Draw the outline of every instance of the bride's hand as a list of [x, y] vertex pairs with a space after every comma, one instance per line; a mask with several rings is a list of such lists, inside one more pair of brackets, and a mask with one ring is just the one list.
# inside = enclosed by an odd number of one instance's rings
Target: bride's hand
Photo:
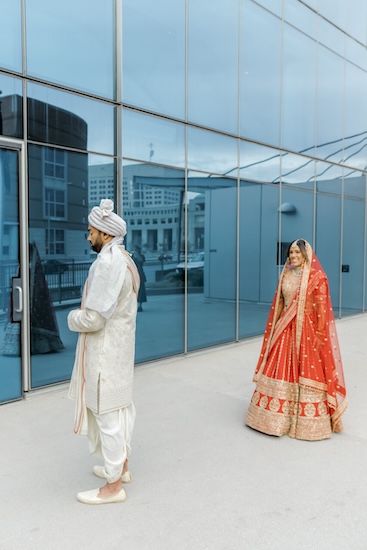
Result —
[[320, 351], [324, 343], [324, 339], [323, 335], [320, 331], [316, 331], [315, 333], [313, 345], [314, 349], [315, 349], [318, 351]]

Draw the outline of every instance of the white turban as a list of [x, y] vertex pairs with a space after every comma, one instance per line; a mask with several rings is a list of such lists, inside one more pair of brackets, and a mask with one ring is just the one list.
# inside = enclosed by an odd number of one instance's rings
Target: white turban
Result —
[[126, 222], [119, 216], [113, 212], [114, 208], [114, 202], [109, 199], [102, 199], [98, 208], [98, 206], [93, 207], [88, 217], [89, 224], [100, 231], [109, 235], [122, 238], [126, 235]]

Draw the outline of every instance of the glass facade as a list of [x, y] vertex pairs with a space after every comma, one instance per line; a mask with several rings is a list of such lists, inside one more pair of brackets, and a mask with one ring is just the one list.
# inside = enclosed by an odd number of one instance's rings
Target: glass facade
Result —
[[78, 306], [85, 278], [94, 257], [86, 240], [88, 211], [103, 198], [112, 198], [128, 226], [125, 247], [143, 262], [145, 295], [137, 321], [136, 360], [138, 364], [262, 334], [288, 244], [300, 236], [311, 242], [329, 278], [336, 317], [366, 312], [367, 143], [366, 112], [367, 72], [367, 4], [362, 0], [347, 3], [337, 0], [156, 0], [88, 0], [53, 2], [42, 0], [1, 0], [0, 44], [0, 403], [20, 398], [26, 392], [70, 379], [77, 337], [67, 329], [67, 311]]

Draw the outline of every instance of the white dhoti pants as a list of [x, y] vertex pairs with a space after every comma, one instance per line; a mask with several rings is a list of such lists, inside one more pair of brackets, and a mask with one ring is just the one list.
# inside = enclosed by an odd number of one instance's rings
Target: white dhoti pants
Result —
[[136, 414], [134, 406], [132, 402], [128, 407], [101, 414], [94, 413], [88, 409], [88, 433], [89, 445], [91, 454], [95, 455], [104, 460], [104, 465], [105, 477], [109, 483], [115, 483], [121, 476], [125, 461], [129, 456], [131, 452], [131, 441]]

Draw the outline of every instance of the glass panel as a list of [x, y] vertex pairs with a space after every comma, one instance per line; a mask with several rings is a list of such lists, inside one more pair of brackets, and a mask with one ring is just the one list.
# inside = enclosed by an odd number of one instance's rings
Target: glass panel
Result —
[[[281, 214], [281, 243], [288, 244], [299, 238], [306, 239], [312, 246], [313, 242], [314, 212], [314, 196], [313, 192], [302, 191], [296, 188], [284, 187], [282, 190], [282, 204], [280, 208]], [[313, 189], [313, 181], [312, 183], [312, 191]], [[287, 204], [287, 208], [283, 207]]]
[[352, 171], [345, 171], [344, 176], [344, 196], [356, 198], [364, 200], [365, 199], [366, 185], [366, 175], [360, 172]]
[[[67, 329], [67, 314], [70, 309], [79, 306], [82, 289], [93, 257], [87, 240], [88, 192], [88, 177], [95, 178], [93, 156], [89, 174], [88, 155], [47, 147], [29, 145], [28, 153], [29, 185], [29, 227], [30, 249], [31, 365], [31, 383], [33, 388], [69, 379], [72, 369], [77, 335]], [[109, 174], [113, 181], [113, 162], [110, 161]], [[49, 360], [52, 352], [57, 354], [57, 360]], [[108, 159], [104, 158], [104, 166], [108, 166]]]
[[184, 223], [183, 208], [185, 180], [183, 171], [149, 164], [125, 162], [123, 168], [123, 216], [127, 223], [127, 235], [125, 241], [126, 248], [132, 253], [141, 274], [142, 287], [138, 297], [140, 308], [137, 321], [136, 348], [136, 359], [138, 363], [184, 352], [184, 282], [180, 266], [182, 259], [180, 252], [183, 248]]
[[282, 16], [282, 0], [258, 0], [258, 3], [265, 7], [268, 10], [274, 13], [280, 17]]
[[316, 181], [316, 187], [317, 191], [325, 193], [329, 193], [341, 196], [342, 192], [342, 187], [343, 169], [339, 166], [323, 162], [316, 161], [315, 177]]
[[317, 106], [317, 135], [316, 154], [319, 158], [333, 162], [340, 163], [343, 156], [343, 144], [344, 82], [344, 60], [326, 48], [320, 45], [318, 49], [318, 83]]
[[284, 28], [284, 64], [283, 87], [283, 110], [282, 133], [282, 147], [299, 152], [306, 152], [313, 155], [314, 151], [315, 131], [316, 72], [316, 42], [285, 23]]
[[188, 346], [189, 350], [235, 340], [236, 336], [236, 284], [237, 198], [238, 154], [237, 148], [238, 140], [199, 129], [188, 128], [188, 165], [191, 170], [188, 176], [187, 219], [187, 264], [182, 266], [187, 270], [188, 290]]
[[[358, 66], [364, 70], [367, 70], [367, 53], [365, 45], [362, 45], [354, 40], [353, 38], [346, 36], [346, 51], [345, 56], [347, 60]], [[365, 38], [362, 43], [365, 44], [366, 40]]]
[[145, 108], [160, 113], [183, 119], [185, 115], [185, 1], [157, 0], [153, 3], [149, 0], [124, 0], [123, 5], [123, 97], [124, 103]]
[[306, 34], [315, 39], [318, 37], [316, 35], [317, 31], [317, 16], [315, 12], [302, 4], [301, 2], [295, 2], [292, 0], [284, 0], [284, 19], [289, 23]]
[[345, 117], [344, 121], [345, 129], [344, 154], [343, 162], [348, 165], [358, 169], [365, 170], [367, 163], [367, 132], [365, 122], [367, 115], [367, 106], [365, 100], [365, 91], [367, 88], [367, 73], [359, 68], [347, 62], [346, 67]]
[[[115, 200], [115, 162], [112, 158], [95, 155], [89, 155], [88, 159], [88, 202], [89, 204], [88, 213], [92, 207], [99, 205], [101, 200], [107, 198]], [[90, 252], [93, 259], [94, 257], [94, 252]], [[117, 211], [117, 204], [116, 206], [115, 211]], [[87, 247], [90, 247], [87, 242]]]
[[130, 111], [125, 109], [123, 112], [123, 157], [143, 161], [148, 161], [152, 160], [156, 163], [164, 164], [183, 168], [185, 164], [185, 142], [184, 125]]
[[107, 154], [114, 154], [114, 118], [115, 108], [102, 102], [90, 100], [76, 95], [55, 90], [50, 87], [28, 84], [28, 137], [33, 140], [86, 150], [86, 149]]
[[[249, 182], [241, 180], [240, 197], [240, 267], [239, 282], [240, 286], [239, 319], [239, 338], [254, 336], [263, 332], [268, 314], [271, 300], [275, 290], [277, 277], [276, 254], [276, 240], [272, 243], [272, 235], [277, 235], [278, 219], [278, 188]], [[263, 249], [270, 249], [274, 245], [269, 257], [263, 253]], [[268, 269], [264, 282], [261, 276], [262, 269]]]
[[180, 264], [180, 269], [183, 275], [185, 268], [187, 273], [188, 329], [188, 351], [235, 340], [236, 336], [236, 245], [237, 215], [237, 180], [223, 177], [217, 177], [190, 172], [188, 178], [187, 214], [188, 218], [187, 237], [187, 261]]
[[277, 251], [279, 210], [279, 185], [270, 185], [270, 182], [279, 178], [280, 164], [280, 158], [279, 151], [249, 143], [241, 142], [240, 220], [239, 247], [240, 252], [239, 263], [239, 338], [252, 336], [263, 332], [269, 311], [270, 304], [273, 298], [278, 278]]
[[341, 198], [336, 196], [317, 193], [316, 198], [316, 243], [315, 251], [328, 278], [331, 297], [335, 315], [338, 316], [339, 312], [340, 264], [340, 237], [341, 215]]
[[348, 0], [347, 8], [346, 27], [347, 32], [352, 36], [358, 40], [363, 44], [366, 45], [366, 32], [367, 10], [367, 3], [363, 0]]
[[280, 118], [281, 58], [281, 21], [249, 0], [245, 0], [243, 4], [242, 19], [242, 34], [240, 82], [241, 90], [240, 94], [241, 106], [240, 135], [246, 137], [279, 146], [280, 138]]
[[240, 175], [242, 179], [258, 182], [278, 183], [280, 178], [280, 158], [281, 156], [278, 150], [273, 149], [248, 142], [241, 142], [241, 158]]
[[238, 129], [238, 23], [239, 11], [238, 0], [218, 0], [211, 2], [204, 0], [192, 0], [188, 2], [188, 26], [188, 116], [189, 120], [213, 128], [224, 130], [231, 133], [237, 133]]
[[13, 317], [13, 310], [15, 300], [19, 300], [19, 294], [12, 295], [12, 277], [19, 277], [19, 240], [18, 185], [19, 181], [18, 172], [18, 153], [0, 148], [0, 401], [7, 401], [21, 397], [22, 390], [21, 373], [20, 322]]
[[306, 4], [316, 11], [317, 10], [317, 6], [318, 0], [305, 0], [304, 4], [305, 3]]
[[296, 187], [313, 191], [315, 172], [315, 164], [313, 159], [289, 153], [282, 154], [281, 163], [281, 172], [282, 176], [281, 178], [283, 186], [291, 185], [292, 187]]
[[22, 84], [20, 80], [8, 77], [4, 75], [0, 75], [0, 135], [11, 137], [21, 138], [23, 134], [22, 97]]
[[22, 72], [22, 53], [21, 30], [21, 0], [4, 0], [2, 4], [0, 22], [0, 66], [3, 68], [13, 70], [18, 72]]
[[331, 296], [334, 309], [337, 317], [339, 313], [340, 265], [340, 237], [341, 215], [341, 202], [343, 175], [343, 170], [341, 167], [321, 162], [316, 162], [316, 224], [315, 228], [316, 242], [316, 253], [328, 277]]
[[341, 276], [342, 282], [342, 315], [354, 314], [362, 311], [363, 305], [363, 291], [364, 245], [363, 238], [365, 227], [365, 205], [364, 201], [345, 198], [343, 202], [343, 237], [342, 260]]
[[33, 0], [26, 3], [27, 37], [27, 70], [30, 75], [73, 88], [90, 92], [103, 97], [114, 98], [114, 0], [101, 0], [63, 0], [63, 2], [46, 2], [42, 0]]
[[319, 16], [318, 21], [318, 36], [319, 42], [343, 58], [345, 54], [345, 43], [346, 35], [339, 29], [326, 20]]
[[318, 5], [318, 10], [320, 14], [337, 26], [345, 31], [346, 26], [346, 22], [348, 18], [347, 12], [349, 12], [349, 1], [348, 3], [343, 0], [319, 0]]
[[188, 127], [188, 167], [192, 170], [209, 172], [209, 178], [210, 174], [227, 175], [237, 177], [238, 165], [237, 140], [232, 138], [211, 132]]

